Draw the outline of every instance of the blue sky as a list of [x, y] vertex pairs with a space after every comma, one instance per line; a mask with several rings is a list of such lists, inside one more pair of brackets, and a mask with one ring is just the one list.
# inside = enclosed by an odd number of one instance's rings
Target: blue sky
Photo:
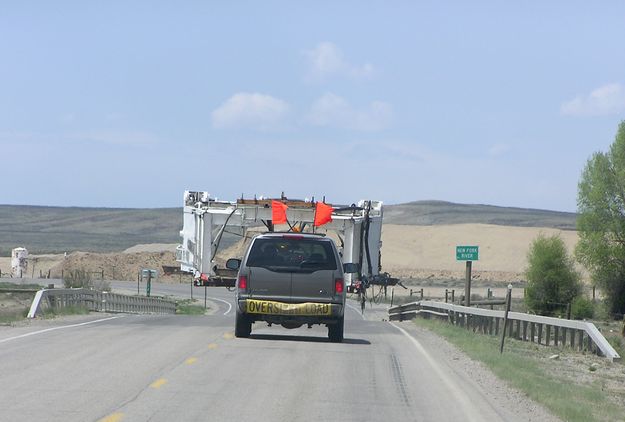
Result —
[[349, 203], [368, 198], [394, 203], [425, 199], [574, 211], [579, 176], [591, 153], [608, 148], [625, 113], [625, 3], [620, 1], [484, 2], [330, 2], [174, 2], [0, 1], [0, 180], [0, 204], [129, 207], [181, 206], [184, 189], [205, 190], [223, 200], [257, 196], [323, 197], [332, 203]]

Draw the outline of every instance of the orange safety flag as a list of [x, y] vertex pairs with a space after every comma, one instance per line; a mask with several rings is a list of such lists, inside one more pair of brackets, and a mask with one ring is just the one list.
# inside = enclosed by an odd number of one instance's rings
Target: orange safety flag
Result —
[[288, 207], [287, 205], [279, 201], [272, 200], [272, 222], [275, 226], [275, 224], [283, 224], [287, 223], [286, 211]]
[[317, 227], [332, 221], [332, 214], [333, 210], [332, 206], [326, 204], [322, 202], [316, 202], [316, 208], [314, 220], [314, 226]]

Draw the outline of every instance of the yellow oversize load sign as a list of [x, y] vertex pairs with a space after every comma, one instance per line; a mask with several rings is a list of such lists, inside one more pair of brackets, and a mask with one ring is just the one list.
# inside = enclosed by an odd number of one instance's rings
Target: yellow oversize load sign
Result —
[[331, 305], [324, 303], [300, 303], [294, 304], [263, 300], [246, 299], [246, 309], [247, 313], [256, 314], [287, 315], [318, 316], [331, 315]]

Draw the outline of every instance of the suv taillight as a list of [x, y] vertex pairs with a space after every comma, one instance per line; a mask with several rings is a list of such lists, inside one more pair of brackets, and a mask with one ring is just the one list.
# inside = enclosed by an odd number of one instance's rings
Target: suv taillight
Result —
[[343, 293], [344, 289], [344, 281], [342, 278], [338, 278], [336, 279], [335, 280], [335, 293], [339, 293], [339, 294]]
[[247, 277], [243, 275], [240, 275], [238, 279], [238, 288], [244, 290], [247, 288]]

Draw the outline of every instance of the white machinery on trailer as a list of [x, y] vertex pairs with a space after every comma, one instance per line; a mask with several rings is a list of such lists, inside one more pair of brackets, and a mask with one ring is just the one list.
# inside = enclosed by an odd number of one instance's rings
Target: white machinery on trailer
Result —
[[[235, 202], [222, 201], [211, 198], [207, 192], [185, 191], [183, 215], [182, 244], [177, 247], [176, 258], [181, 264], [181, 270], [194, 274], [195, 285], [206, 286], [234, 286], [236, 274], [229, 273], [229, 270], [217, 268], [215, 257], [222, 237], [228, 227], [239, 227], [244, 237], [247, 229], [264, 225], [268, 231], [274, 231], [274, 225], [272, 221], [272, 199], [239, 199]], [[361, 270], [359, 274], [345, 274], [345, 284], [349, 292], [359, 289], [362, 279], [368, 284], [380, 284], [389, 285], [396, 284], [398, 280], [389, 277], [386, 273], [380, 275], [381, 263], [381, 235], [383, 212], [382, 201], [363, 200], [348, 206], [332, 206], [331, 221], [317, 228], [313, 227], [316, 205], [314, 201], [288, 199], [283, 196], [276, 200], [288, 206], [286, 213], [288, 231], [322, 233], [334, 230], [339, 241], [338, 247], [344, 262], [359, 263]]]

